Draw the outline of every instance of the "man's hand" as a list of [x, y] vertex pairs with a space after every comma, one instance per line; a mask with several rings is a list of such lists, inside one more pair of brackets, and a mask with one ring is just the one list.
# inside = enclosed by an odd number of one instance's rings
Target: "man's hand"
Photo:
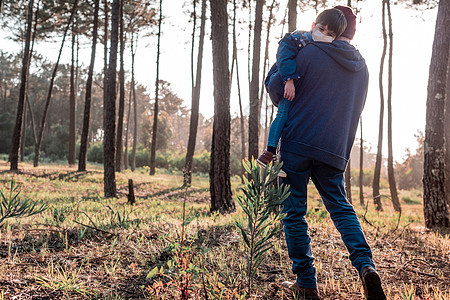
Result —
[[294, 99], [295, 95], [295, 87], [293, 81], [293, 79], [288, 79], [285, 84], [284, 97], [285, 98], [291, 101]]

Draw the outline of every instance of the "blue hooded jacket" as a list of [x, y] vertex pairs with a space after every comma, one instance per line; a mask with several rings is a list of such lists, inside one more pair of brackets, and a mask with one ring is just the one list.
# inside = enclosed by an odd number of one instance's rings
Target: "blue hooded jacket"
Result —
[[[338, 40], [331, 43], [315, 42], [308, 44], [296, 57], [297, 71], [301, 78], [295, 82], [296, 95], [290, 108], [288, 118], [282, 133], [281, 144], [281, 151], [292, 152], [330, 165], [341, 170], [345, 170], [353, 143], [359, 120], [366, 99], [368, 84], [368, 71], [364, 60], [356, 48], [345, 41]], [[268, 92], [278, 97], [282, 97], [284, 90], [284, 84], [280, 74], [273, 74], [267, 86]]]

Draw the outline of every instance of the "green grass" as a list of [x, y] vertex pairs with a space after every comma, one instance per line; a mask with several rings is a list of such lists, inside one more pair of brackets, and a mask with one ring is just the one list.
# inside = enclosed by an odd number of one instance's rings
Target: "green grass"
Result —
[[[156, 176], [150, 176], [145, 169], [117, 173], [118, 198], [106, 200], [103, 196], [103, 171], [101, 166], [89, 164], [87, 173], [77, 173], [75, 168], [52, 164], [34, 168], [28, 163], [21, 164], [21, 173], [11, 173], [5, 161], [0, 161], [0, 189], [5, 190], [13, 178], [21, 184], [21, 196], [46, 202], [50, 208], [42, 214], [22, 219], [7, 220], [0, 230], [0, 297], [7, 299], [19, 294], [25, 297], [65, 299], [179, 299], [180, 295], [176, 285], [183, 270], [147, 278], [147, 274], [156, 267], [168, 269], [167, 263], [177, 255], [176, 244], [180, 242], [182, 223], [182, 203], [186, 196], [186, 254], [202, 272], [193, 277], [188, 293], [194, 299], [231, 299], [247, 298], [260, 299], [292, 299], [291, 295], [279, 285], [282, 281], [295, 278], [291, 272], [283, 232], [278, 233], [255, 277], [254, 294], [243, 296], [246, 283], [246, 260], [244, 243], [234, 226], [234, 219], [244, 216], [239, 207], [236, 212], [227, 215], [211, 214], [209, 210], [209, 180], [207, 176], [194, 176], [192, 185], [187, 191], [182, 188], [182, 175], [158, 170]], [[388, 196], [388, 189], [382, 190], [383, 212], [375, 212], [370, 187], [365, 187], [365, 198], [368, 202], [367, 208], [360, 205], [358, 189], [353, 187], [354, 206], [373, 252], [375, 261], [389, 299], [434, 299], [450, 299], [450, 240], [448, 232], [426, 230], [424, 226], [421, 195], [420, 191], [399, 191], [403, 211], [401, 216], [394, 212]], [[361, 286], [356, 273], [348, 259], [348, 254], [313, 185], [309, 185], [307, 221], [308, 220], [320, 291], [324, 299], [362, 299]], [[133, 207], [127, 204], [128, 178], [133, 178], [137, 203]], [[236, 177], [232, 179], [232, 191], [239, 194], [240, 180]]]

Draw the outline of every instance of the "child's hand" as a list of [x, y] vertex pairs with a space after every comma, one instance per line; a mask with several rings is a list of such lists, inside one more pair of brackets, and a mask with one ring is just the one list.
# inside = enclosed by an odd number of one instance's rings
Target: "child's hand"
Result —
[[294, 99], [295, 95], [295, 87], [293, 81], [293, 79], [288, 79], [285, 84], [284, 97], [285, 98], [291, 101]]

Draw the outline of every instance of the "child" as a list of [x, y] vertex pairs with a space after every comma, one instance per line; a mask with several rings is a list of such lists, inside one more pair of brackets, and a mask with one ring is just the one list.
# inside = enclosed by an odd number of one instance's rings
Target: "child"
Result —
[[[285, 86], [283, 98], [280, 99], [270, 93], [272, 102], [278, 107], [277, 115], [271, 125], [269, 132], [267, 148], [257, 159], [259, 165], [264, 169], [276, 156], [276, 150], [281, 134], [283, 128], [287, 120], [290, 105], [295, 96], [294, 80], [301, 78], [296, 71], [296, 63], [295, 59], [299, 51], [311, 42], [322, 42], [331, 43], [334, 39], [342, 34], [346, 28], [347, 22], [344, 13], [338, 9], [334, 8], [325, 10], [318, 15], [315, 22], [312, 26], [312, 30], [309, 32], [296, 31], [286, 35], [279, 43], [276, 64], [272, 67], [267, 76], [265, 81], [266, 87], [273, 73], [278, 72], [283, 80]], [[280, 169], [279, 177], [286, 177], [286, 173]]]

